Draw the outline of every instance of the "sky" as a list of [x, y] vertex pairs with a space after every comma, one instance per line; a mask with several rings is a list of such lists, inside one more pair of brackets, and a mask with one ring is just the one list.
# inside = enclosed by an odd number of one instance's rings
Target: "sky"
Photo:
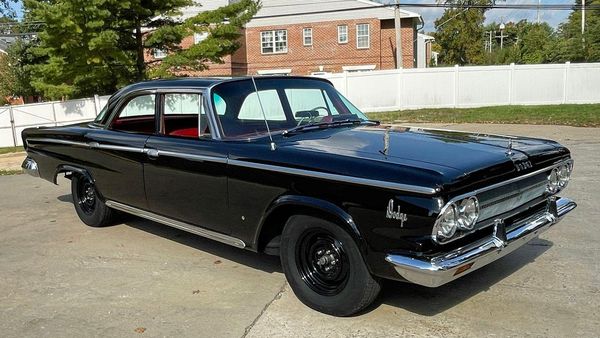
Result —
[[[506, 22], [517, 22], [524, 19], [531, 21], [537, 21], [537, 10], [509, 9], [492, 9], [485, 12], [486, 23], [497, 22], [497, 23]], [[421, 14], [425, 23], [424, 32], [435, 32], [434, 21], [443, 14], [444, 8], [403, 7], [404, 9]], [[559, 10], [542, 10], [540, 13], [540, 20], [547, 23], [556, 28], [559, 24], [567, 19], [571, 11]], [[497, 0], [497, 5], [512, 4], [537, 4], [537, 0]], [[541, 0], [541, 4], [573, 4], [575, 0]], [[436, 2], [435, 0], [400, 0], [400, 3], [419, 3], [432, 4]], [[395, 2], [389, 0], [386, 2]]]
[[[537, 19], [537, 10], [507, 9], [493, 9], [486, 12], [486, 23], [495, 22], [508, 22], [512, 21], [517, 22], [523, 19], [534, 21]], [[435, 31], [434, 24], [435, 19], [441, 16], [444, 10], [443, 8], [426, 8], [418, 7], [414, 8], [408, 7], [403, 8], [421, 14], [425, 22], [424, 31], [429, 32]], [[558, 11], [547, 10], [539, 12], [542, 21], [547, 23], [556, 28], [561, 22], [565, 21], [570, 13], [570, 11], [560, 10]], [[537, 0], [497, 0], [497, 4], [537, 4]], [[541, 0], [541, 4], [573, 4], [575, 0]], [[400, 3], [404, 2], [411, 3], [422, 3], [431, 4], [437, 0], [400, 0]], [[18, 19], [22, 17], [22, 0], [13, 6], [17, 14]], [[384, 1], [383, 2], [395, 2], [392, 0]]]

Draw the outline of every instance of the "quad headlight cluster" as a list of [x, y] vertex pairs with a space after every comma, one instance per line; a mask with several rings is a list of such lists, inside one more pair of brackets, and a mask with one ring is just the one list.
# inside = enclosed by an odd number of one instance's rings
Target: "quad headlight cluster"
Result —
[[438, 242], [442, 242], [447, 241], [452, 238], [457, 234], [457, 231], [462, 233], [471, 231], [474, 227], [479, 216], [479, 203], [475, 195], [446, 205], [441, 211], [436, 221], [434, 228], [434, 236]]
[[571, 173], [573, 169], [573, 162], [569, 162], [553, 169], [552, 170], [547, 179], [548, 179], [546, 190], [549, 193], [554, 194], [560, 191], [566, 187], [570, 179]]

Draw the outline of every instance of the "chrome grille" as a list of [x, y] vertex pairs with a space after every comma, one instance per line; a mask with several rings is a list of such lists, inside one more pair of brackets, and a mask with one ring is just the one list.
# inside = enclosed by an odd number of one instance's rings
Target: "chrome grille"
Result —
[[540, 196], [544, 195], [546, 188], [547, 179], [545, 173], [530, 177], [523, 180], [502, 186], [495, 189], [483, 192], [477, 195], [480, 205], [480, 211], [479, 222], [491, 218], [514, 209]]

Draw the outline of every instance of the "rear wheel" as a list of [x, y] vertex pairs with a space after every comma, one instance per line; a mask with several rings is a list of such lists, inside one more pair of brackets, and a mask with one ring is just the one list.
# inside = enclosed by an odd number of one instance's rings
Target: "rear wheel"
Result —
[[299, 215], [290, 217], [283, 231], [281, 246], [281, 258], [283, 270], [290, 285], [299, 299], [308, 306], [318, 311], [337, 316], [349, 316], [365, 308], [375, 300], [381, 288], [379, 280], [370, 274], [364, 262], [358, 247], [350, 235], [339, 226], [325, 220], [309, 216]]
[[116, 211], [113, 210], [106, 206], [99, 196], [93, 181], [89, 177], [79, 174], [75, 174], [71, 179], [71, 187], [73, 200], [76, 212], [81, 220], [86, 224], [93, 227], [101, 227], [111, 225], [114, 223]]

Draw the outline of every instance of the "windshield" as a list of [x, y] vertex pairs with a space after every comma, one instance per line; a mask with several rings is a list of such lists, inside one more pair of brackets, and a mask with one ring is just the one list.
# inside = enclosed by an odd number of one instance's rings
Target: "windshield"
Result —
[[339, 121], [368, 121], [367, 117], [336, 91], [334, 87], [328, 83], [317, 79], [281, 78], [255, 78], [258, 95], [251, 79], [227, 82], [215, 86], [212, 91], [211, 100], [224, 132], [224, 136], [230, 138], [243, 138], [259, 136], [267, 133], [267, 127], [265, 119], [271, 132], [283, 131], [309, 124], [332, 124]]
[[102, 123], [107, 111], [108, 103], [102, 108], [102, 109], [93, 122], [98, 124], [102, 124]]

